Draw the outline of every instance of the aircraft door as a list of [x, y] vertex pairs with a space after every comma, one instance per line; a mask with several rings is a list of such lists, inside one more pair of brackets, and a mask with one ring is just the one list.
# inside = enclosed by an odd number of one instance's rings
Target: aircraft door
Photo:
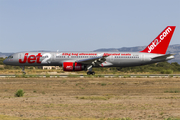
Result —
[[51, 61], [55, 61], [55, 54], [53, 52], [52, 55]]
[[22, 53], [19, 53], [18, 55], [18, 59], [23, 59], [24, 57]]
[[143, 61], [144, 63], [145, 59], [145, 56], [144, 53], [141, 57], [141, 61]]
[[114, 56], [110, 56], [110, 61], [113, 62], [114, 60]]

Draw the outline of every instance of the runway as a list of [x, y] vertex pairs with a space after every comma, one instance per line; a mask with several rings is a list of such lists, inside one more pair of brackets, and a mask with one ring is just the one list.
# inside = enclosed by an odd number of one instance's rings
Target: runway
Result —
[[161, 78], [166, 77], [180, 77], [180, 74], [136, 74], [138, 75], [134, 74], [125, 74], [121, 75], [111, 74], [104, 74], [90, 75], [76, 74], [77, 75], [72, 74], [66, 75], [44, 75], [46, 74], [42, 75], [9, 75], [4, 74], [0, 75], [1, 78], [14, 77], [53, 77], [51, 78], [58, 77], [78, 77], [82, 78], [89, 77], [104, 78], [102, 77], [107, 78], [142, 78], [140, 77], [147, 78], [154, 78], [163, 77]]

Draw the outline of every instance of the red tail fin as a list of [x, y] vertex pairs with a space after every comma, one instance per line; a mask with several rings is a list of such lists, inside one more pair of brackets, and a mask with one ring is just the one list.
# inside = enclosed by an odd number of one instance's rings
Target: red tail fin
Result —
[[167, 26], [152, 42], [142, 51], [139, 52], [143, 52], [150, 53], [165, 54], [166, 52], [168, 47], [173, 34], [176, 26]]

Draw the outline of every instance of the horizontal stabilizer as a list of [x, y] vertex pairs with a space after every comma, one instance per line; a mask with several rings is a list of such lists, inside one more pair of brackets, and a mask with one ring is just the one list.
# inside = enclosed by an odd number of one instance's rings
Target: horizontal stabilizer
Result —
[[174, 55], [176, 54], [167, 54], [165, 55], [164, 55], [152, 58], [153, 59], [165, 59], [172, 56], [174, 59]]

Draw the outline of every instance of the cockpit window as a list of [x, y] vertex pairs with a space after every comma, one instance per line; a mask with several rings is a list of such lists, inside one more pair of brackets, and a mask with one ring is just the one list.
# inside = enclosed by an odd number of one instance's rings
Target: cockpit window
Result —
[[13, 56], [8, 56], [8, 58], [13, 58]]

